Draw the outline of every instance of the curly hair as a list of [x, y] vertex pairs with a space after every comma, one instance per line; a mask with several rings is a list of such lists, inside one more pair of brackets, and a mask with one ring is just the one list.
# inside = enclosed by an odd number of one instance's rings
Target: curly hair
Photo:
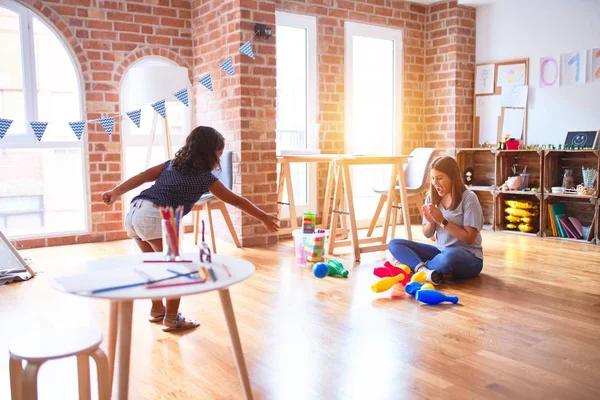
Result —
[[196, 170], [206, 170], [211, 171], [217, 167], [220, 167], [217, 151], [222, 150], [225, 144], [224, 138], [218, 131], [211, 127], [203, 126], [199, 126], [192, 130], [186, 139], [185, 145], [176, 153], [173, 159], [173, 167], [181, 173], [186, 174]]

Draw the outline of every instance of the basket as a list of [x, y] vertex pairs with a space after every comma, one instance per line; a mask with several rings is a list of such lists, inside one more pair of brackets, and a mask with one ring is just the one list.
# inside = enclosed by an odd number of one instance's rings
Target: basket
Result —
[[315, 263], [324, 261], [324, 254], [325, 240], [329, 232], [319, 233], [303, 233], [303, 229], [297, 229], [293, 231], [296, 260], [296, 265], [300, 267], [312, 267]]

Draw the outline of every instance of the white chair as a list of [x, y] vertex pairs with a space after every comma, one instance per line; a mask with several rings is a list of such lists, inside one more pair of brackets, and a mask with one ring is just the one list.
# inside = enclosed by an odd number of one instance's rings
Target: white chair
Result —
[[[236, 247], [241, 248], [240, 242], [232, 222], [225, 203], [215, 197], [210, 193], [206, 193], [192, 208], [192, 213], [194, 213], [194, 244], [198, 246], [200, 212], [206, 210], [212, 245], [212, 252], [216, 254], [216, 244], [212, 216], [212, 210], [220, 210]], [[213, 173], [227, 188], [231, 190], [233, 186], [232, 161], [232, 155], [231, 151], [224, 151], [220, 159], [221, 163], [221, 171]]]
[[[79, 399], [90, 399], [90, 372], [89, 367], [90, 357], [94, 359], [97, 367], [99, 400], [109, 400], [111, 393], [111, 379], [108, 361], [106, 356], [99, 346], [102, 341], [102, 336], [99, 330], [91, 329], [67, 329], [55, 330], [45, 328], [38, 330], [33, 330], [27, 333], [22, 333], [9, 345], [10, 369], [10, 376], [12, 400], [28, 400], [37, 399], [37, 377], [39, 369], [46, 361], [75, 356], [77, 357], [77, 361], [79, 392]], [[22, 364], [24, 360], [26, 364], [24, 370]]]
[[[429, 168], [436, 150], [435, 148], [417, 148], [411, 152], [409, 162], [405, 164], [404, 173], [406, 181], [406, 187], [408, 207], [412, 204], [416, 205], [421, 218], [423, 218], [421, 207], [424, 202], [424, 194], [427, 190], [429, 182]], [[388, 198], [388, 187], [384, 188], [373, 188], [375, 192], [381, 194], [379, 202], [367, 233], [367, 237], [371, 236], [376, 225], [384, 205]], [[392, 226], [391, 237], [394, 238], [397, 215], [397, 210], [403, 206], [400, 202], [399, 190], [395, 190], [392, 196]], [[404, 223], [410, 223], [410, 221], [404, 221]]]

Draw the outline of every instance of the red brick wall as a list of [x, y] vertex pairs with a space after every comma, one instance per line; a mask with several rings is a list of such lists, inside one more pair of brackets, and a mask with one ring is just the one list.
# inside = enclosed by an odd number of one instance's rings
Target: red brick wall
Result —
[[475, 8], [458, 6], [456, 0], [431, 5], [427, 14], [425, 48], [425, 104], [423, 117], [424, 123], [424, 145], [438, 148], [449, 154], [454, 154], [454, 148], [472, 147], [473, 88], [475, 65]]
[[[54, 28], [75, 56], [83, 77], [86, 120], [97, 119], [107, 114], [119, 112], [119, 84], [125, 70], [134, 61], [148, 55], [157, 55], [176, 61], [179, 65], [192, 68], [191, 11], [190, 1], [182, 0], [112, 1], [94, 0], [51, 0], [47, 1], [23, 0], [21, 2], [33, 10]], [[121, 145], [120, 122], [117, 118], [112, 136], [108, 136], [99, 123], [89, 123], [87, 127], [87, 139], [89, 154], [91, 221], [91, 233], [82, 235], [17, 241], [17, 247], [37, 247], [61, 244], [111, 240], [125, 238], [122, 220], [122, 205], [120, 201], [110, 206], [104, 205], [100, 199], [101, 193], [119, 183], [121, 179]]]
[[[253, 38], [255, 23], [263, 23], [274, 28], [275, 19], [274, 6], [270, 1], [237, 0], [217, 1], [194, 0], [193, 5], [193, 18], [192, 23], [194, 63], [194, 76], [199, 77], [211, 71], [214, 93], [202, 87], [196, 88], [197, 124], [212, 125], [226, 137], [226, 148], [233, 151], [234, 192], [243, 196], [267, 213], [276, 214], [276, 186], [277, 178], [275, 154], [275, 102], [276, 94], [275, 39]], [[230, 214], [243, 246], [274, 243], [278, 240], [276, 235], [268, 234], [260, 222], [235, 208], [228, 207]], [[228, 55], [232, 57], [235, 75], [230, 76], [219, 69], [219, 65]], [[248, 40], [252, 40], [254, 59], [240, 53], [238, 48]], [[231, 240], [219, 217], [217, 232], [222, 239]]]

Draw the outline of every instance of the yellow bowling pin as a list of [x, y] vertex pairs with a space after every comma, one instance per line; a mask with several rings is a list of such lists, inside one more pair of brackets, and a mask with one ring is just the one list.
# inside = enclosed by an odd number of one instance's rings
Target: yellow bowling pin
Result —
[[412, 282], [426, 283], [426, 273], [423, 271], [419, 271], [412, 276], [411, 281]]
[[434, 286], [430, 283], [427, 283], [423, 284], [419, 290], [425, 289], [425, 290], [429, 289], [430, 290], [435, 290]]
[[401, 281], [405, 277], [401, 274], [397, 275], [399, 276], [391, 277], [386, 277], [379, 280], [372, 285], [372, 291], [376, 293], [378, 293], [386, 291], [393, 287], [393, 285]]

